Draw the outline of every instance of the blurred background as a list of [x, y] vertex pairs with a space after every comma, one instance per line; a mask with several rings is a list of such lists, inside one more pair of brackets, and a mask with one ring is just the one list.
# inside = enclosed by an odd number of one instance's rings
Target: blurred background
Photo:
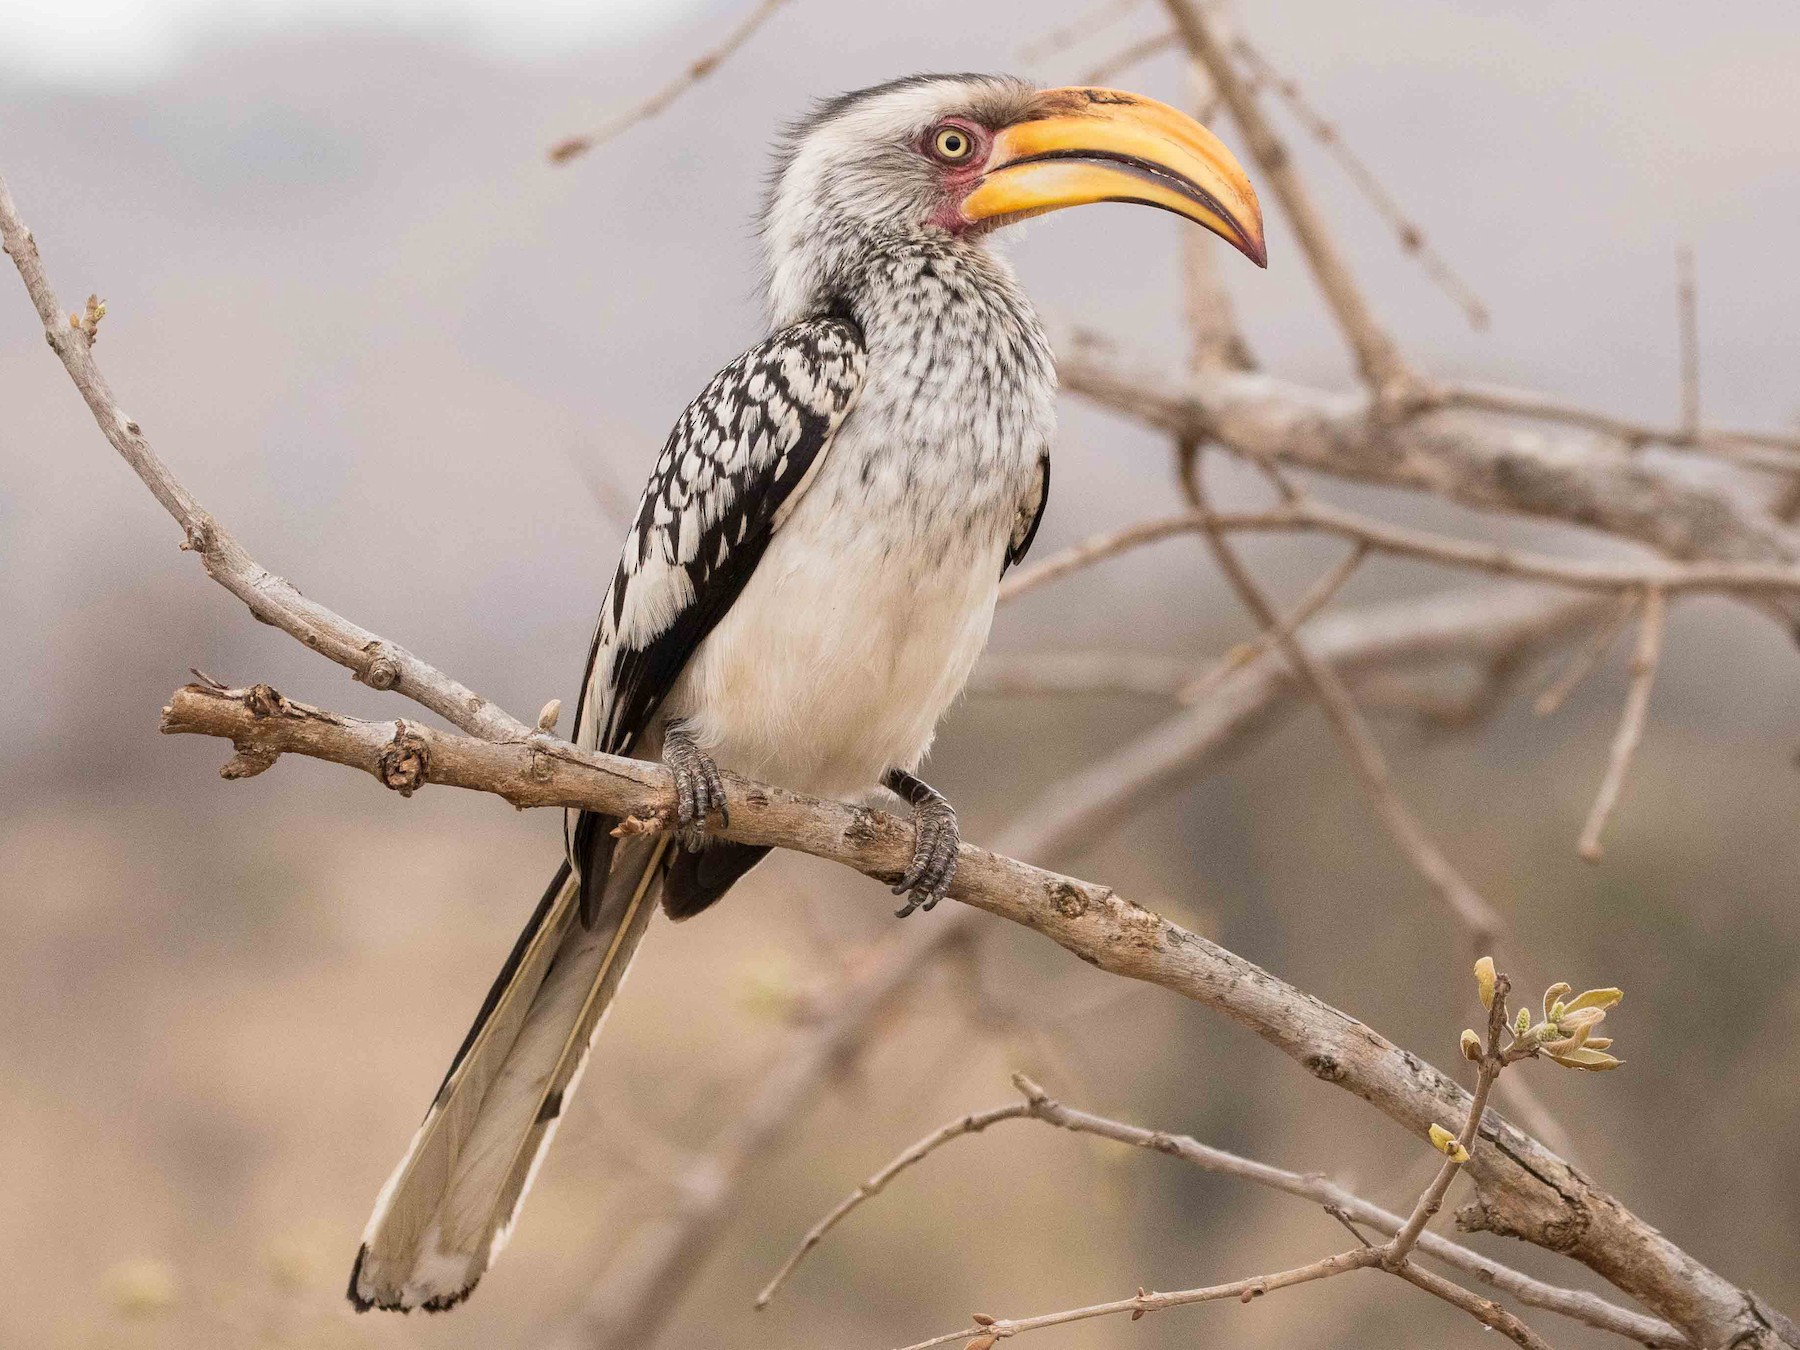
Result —
[[[752, 222], [772, 131], [815, 97], [919, 69], [1007, 69], [1064, 83], [1161, 20], [1148, 4], [1071, 50], [1032, 62], [1020, 48], [1085, 12], [1080, 0], [921, 0], [867, 7], [794, 0], [740, 54], [665, 114], [562, 169], [543, 151], [655, 88], [740, 17], [742, 5], [394, 0], [0, 0], [0, 162], [67, 305], [96, 289], [111, 305], [97, 352], [125, 406], [200, 499], [303, 590], [525, 715], [574, 688], [629, 503], [681, 405], [761, 328]], [[466, 1308], [440, 1318], [353, 1317], [340, 1292], [368, 1210], [561, 848], [559, 817], [439, 790], [405, 800], [343, 770], [291, 758], [248, 784], [219, 781], [222, 746], [156, 735], [157, 710], [190, 667], [370, 717], [416, 714], [258, 625], [176, 548], [177, 531], [98, 435], [8, 270], [0, 289], [0, 1141], [0, 1346], [522, 1346], [566, 1315], [760, 1079], [802, 1010], [890, 932], [890, 897], [847, 871], [781, 856], [699, 923], [654, 931], [506, 1256]], [[1429, 371], [1523, 384], [1657, 422], [1677, 416], [1674, 251], [1696, 249], [1707, 420], [1782, 428], [1799, 416], [1800, 22], [1789, 0], [1745, 0], [1707, 12], [1670, 0], [1487, 4], [1474, 0], [1254, 0], [1238, 20], [1339, 126], [1493, 308], [1492, 330], [1473, 334], [1302, 134], [1294, 143], [1385, 317]], [[1014, 1316], [1299, 1263], [1344, 1241], [1317, 1209], [1145, 1154], [1018, 1123], [946, 1150], [847, 1222], [766, 1314], [749, 1301], [798, 1235], [858, 1179], [951, 1115], [1005, 1101], [1021, 1067], [1069, 1102], [1336, 1178], [1403, 1208], [1434, 1166], [1419, 1143], [1212, 1013], [1099, 973], [994, 920], [978, 952], [986, 1014], [972, 1017], [966, 982], [936, 975], [760, 1170], [661, 1344], [884, 1348], [954, 1327], [973, 1309]], [[1574, 855], [1623, 692], [1623, 652], [1553, 720], [1532, 717], [1529, 684], [1489, 721], [1455, 734], [1383, 720], [1400, 785], [1465, 873], [1511, 920], [1518, 983], [1623, 984], [1615, 1075], [1528, 1071], [1594, 1177], [1699, 1258], [1800, 1314], [1799, 653], [1750, 610], [1699, 601], [1678, 607], [1646, 741], [1598, 868]], [[1383, 834], [1316, 713], [1305, 713], [1068, 864], [1206, 933], [1443, 1065], [1473, 1014], [1466, 944]], [[1193, 541], [1174, 541], [1037, 592], [999, 617], [996, 647], [1152, 651], [1206, 661], [1251, 632]], [[1037, 222], [1011, 249], [1042, 309], [1174, 367], [1183, 357], [1174, 219], [1114, 207]], [[1168, 715], [1154, 700], [970, 698], [945, 726], [929, 771], [982, 842], [1043, 789]], [[1480, 1333], [1443, 1306], [1384, 1281], [1332, 1281], [1259, 1302], [1040, 1332], [1034, 1345], [1392, 1347], [1473, 1343]], [[1167, 446], [1069, 400], [1040, 554], [1172, 503]], [[1350, 372], [1278, 218], [1267, 275], [1219, 256], [1254, 347], [1284, 377], [1341, 386]], [[1525, 544], [1591, 550], [1571, 534], [1326, 484], [1335, 499]], [[1420, 592], [1463, 580], [1384, 562], [1357, 579], [1346, 604]], [[1290, 596], [1335, 553], [1267, 542], [1252, 558]], [[1179, 100], [1184, 72], [1163, 55], [1118, 82]], [[1500, 1256], [1568, 1283], [1584, 1273], [1511, 1242]], [[1538, 1314], [1556, 1345], [1601, 1345], [1599, 1336]]]

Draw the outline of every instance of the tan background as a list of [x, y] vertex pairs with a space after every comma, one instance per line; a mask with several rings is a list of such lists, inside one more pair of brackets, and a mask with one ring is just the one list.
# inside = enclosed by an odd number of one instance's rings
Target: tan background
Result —
[[[779, 1010], [887, 931], [889, 900], [872, 882], [783, 857], [700, 923], [654, 933], [506, 1259], [468, 1307], [441, 1319], [351, 1318], [339, 1294], [361, 1223], [559, 848], [557, 820], [439, 791], [404, 801], [335, 768], [292, 761], [247, 785], [218, 780], [219, 747], [157, 738], [156, 708], [190, 665], [372, 716], [402, 711], [248, 618], [177, 549], [175, 531], [96, 434], [12, 281], [0, 276], [0, 757], [0, 1346], [511, 1346], [558, 1318], [638, 1220], [668, 1201], [662, 1180], [739, 1102], [785, 1034]], [[572, 689], [619, 534], [605, 504], [635, 490], [680, 405], [759, 329], [751, 224], [771, 129], [815, 96], [920, 68], [1016, 68], [1019, 42], [1078, 7], [1011, 3], [793, 4], [736, 60], [667, 115], [564, 171], [541, 151], [679, 66], [735, 5], [612, 30], [601, 11], [535, 54], [453, 23], [262, 24], [217, 11], [160, 71], [71, 75], [0, 63], [0, 162], [69, 302], [97, 288], [111, 304], [98, 353], [126, 405], [198, 495], [299, 586], [524, 714]], [[1688, 238], [1700, 254], [1707, 410], [1721, 422], [1788, 425], [1800, 410], [1800, 287], [1790, 255], [1800, 208], [1800, 23], [1786, 0], [1695, 9], [1665, 0], [1566, 5], [1278, 0], [1242, 7], [1246, 26], [1334, 117], [1494, 306], [1494, 331], [1471, 335], [1326, 164], [1315, 178], [1386, 315], [1432, 369], [1529, 384], [1655, 419], [1675, 414], [1672, 250]], [[1622, 689], [1618, 661], [1549, 724], [1515, 700], [1491, 723], [1457, 737], [1386, 724], [1404, 789], [1530, 953], [1522, 981], [1622, 982], [1621, 1074], [1576, 1079], [1529, 1067], [1598, 1179], [1699, 1257], [1800, 1313], [1800, 921], [1795, 766], [1800, 656], [1773, 626], [1734, 607], [1682, 606], [1647, 740], [1600, 869], [1573, 856]], [[894, 1037], [830, 1096], [749, 1195], [665, 1344], [880, 1348], [955, 1326], [973, 1308], [1014, 1315], [1295, 1264], [1343, 1239], [1316, 1210], [1152, 1158], [1019, 1124], [945, 1153], [848, 1224], [768, 1314], [747, 1303], [794, 1236], [858, 1178], [945, 1117], [1006, 1099], [1008, 1070], [1027, 1067], [1069, 1101], [1337, 1177], [1400, 1206], [1431, 1171], [1418, 1144], [1207, 1012], [1100, 975], [998, 923], [982, 955], [988, 992], [1045, 1025], [1030, 1039], [973, 1028], [952, 985], [923, 987]], [[1464, 946], [1383, 836], [1312, 714], [1099, 846], [1079, 864], [1445, 1063], [1469, 1012]], [[1000, 619], [997, 643], [1216, 653], [1247, 631], [1194, 546], [1176, 542], [1038, 594]], [[1014, 253], [1042, 308], [1178, 360], [1173, 220], [1111, 207], [1036, 224]], [[1434, 1302], [1366, 1279], [1333, 1282], [1262, 1301], [1040, 1334], [1054, 1346], [1440, 1346], [1483, 1335]], [[1047, 783], [1154, 721], [1149, 702], [970, 702], [949, 721], [931, 769], [979, 840]], [[1167, 452], [1133, 427], [1069, 405], [1041, 551], [1168, 504]], [[1284, 375], [1337, 383], [1347, 371], [1279, 222], [1265, 276], [1220, 253], [1257, 350]], [[160, 1319], [121, 1316], [119, 1263], [161, 1262], [181, 1291]], [[1437, 585], [1425, 569], [1382, 564], [1351, 588], [1354, 601]], [[1329, 555], [1283, 544], [1255, 554], [1289, 588]], [[1175, 98], [1180, 71], [1165, 57], [1123, 82]], [[1068, 81], [1108, 47], [1104, 39], [1028, 73]], [[1457, 523], [1408, 499], [1338, 492], [1406, 518]], [[1516, 1244], [1497, 1249], [1530, 1269], [1578, 1277]], [[1559, 1347], [1601, 1340], [1538, 1316]], [[1504, 538], [1579, 543], [1502, 521]]]

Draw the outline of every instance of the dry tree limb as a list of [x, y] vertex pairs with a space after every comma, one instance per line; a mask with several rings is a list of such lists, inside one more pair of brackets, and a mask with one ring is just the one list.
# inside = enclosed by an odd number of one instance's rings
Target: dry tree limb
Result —
[[1620, 722], [1612, 747], [1607, 769], [1579, 842], [1578, 853], [1589, 862], [1599, 862], [1603, 855], [1601, 836], [1618, 800], [1626, 776], [1644, 730], [1650, 698], [1661, 657], [1666, 623], [1667, 600], [1663, 588], [1651, 585], [1645, 591], [1637, 641], [1632, 661], [1631, 678]]
[[[1154, 362], [1117, 357], [1089, 343], [1064, 343], [1058, 355], [1062, 387], [1181, 439], [1213, 442], [1253, 462], [1271, 462], [1362, 482], [1426, 491], [1459, 505], [1560, 521], [1648, 545], [1672, 559], [1713, 563], [1792, 565], [1800, 560], [1800, 539], [1769, 513], [1746, 503], [1770, 496], [1762, 480], [1706, 486], [1626, 454], [1601, 452], [1585, 437], [1464, 412], [1438, 412], [1393, 422], [1374, 416], [1368, 399], [1331, 394], [1259, 374], [1212, 372], [1177, 380], [1155, 372]], [[1790, 628], [1800, 626], [1800, 597], [1771, 597], [1762, 604]]]
[[629, 128], [659, 114], [694, 86], [703, 80], [747, 42], [788, 0], [760, 0], [718, 44], [693, 60], [676, 76], [646, 98], [613, 114], [594, 131], [569, 137], [552, 146], [547, 153], [552, 163], [563, 164], [611, 140]]
[[322, 655], [352, 670], [353, 677], [375, 689], [395, 689], [473, 735], [491, 739], [523, 739], [532, 728], [405, 650], [352, 623], [306, 597], [285, 580], [259, 565], [233, 536], [190, 495], [152, 448], [138, 424], [124, 413], [91, 354], [92, 334], [69, 326], [44, 271], [34, 238], [20, 219], [4, 178], [0, 178], [0, 240], [17, 268], [45, 330], [49, 345], [60, 359], [105, 436], [186, 535], [182, 547], [195, 553], [210, 576], [245, 603], [256, 619], [281, 629]]
[[[926, 968], [977, 934], [983, 919], [971, 908], [945, 912], [938, 923], [897, 933], [863, 973], [843, 985], [815, 1022], [797, 1033], [761, 1077], [762, 1085], [739, 1117], [721, 1131], [705, 1156], [683, 1171], [673, 1210], [640, 1227], [613, 1258], [580, 1309], [550, 1340], [560, 1350], [642, 1350], [672, 1313], [734, 1212], [750, 1172], [788, 1137], [806, 1103], [867, 1046], [898, 996], [917, 986]], [[1170, 718], [1149, 734], [1040, 794], [996, 840], [1001, 851], [1057, 865], [1091, 847], [1149, 799], [1249, 743], [1299, 704], [1297, 684], [1277, 659], [1255, 660], [1229, 678], [1205, 704]], [[1557, 643], [1595, 615], [1596, 602], [1499, 591], [1376, 606], [1322, 620], [1311, 637], [1317, 650], [1353, 677], [1388, 664], [1488, 658], [1500, 652]]]
[[1295, 81], [1280, 74], [1259, 50], [1239, 34], [1230, 45], [1261, 84], [1273, 89], [1309, 134], [1334, 157], [1361, 194], [1394, 231], [1403, 251], [1414, 257], [1439, 289], [1461, 309], [1472, 329], [1487, 329], [1491, 317], [1484, 302], [1429, 243], [1420, 227], [1409, 218], [1395, 197], [1344, 139], [1338, 128], [1310, 105]]
[[1002, 587], [1002, 597], [1009, 600], [1090, 565], [1163, 540], [1214, 529], [1226, 534], [1299, 532], [1336, 535], [1372, 551], [1434, 562], [1459, 569], [1587, 591], [1638, 594], [1652, 586], [1668, 594], [1714, 593], [1752, 597], [1782, 594], [1800, 596], [1800, 565], [1716, 562], [1672, 562], [1614, 563], [1557, 557], [1395, 525], [1309, 498], [1261, 511], [1185, 513], [1149, 519], [1096, 534], [1038, 562], [1018, 568]]
[[1403, 403], [1415, 384], [1394, 341], [1378, 321], [1284, 145], [1265, 116], [1254, 93], [1238, 69], [1215, 21], [1196, 0], [1163, 0], [1183, 44], [1202, 66], [1243, 134], [1249, 154], [1289, 220], [1321, 292], [1352, 349], [1363, 378], [1384, 405]]
[[[1227, 1013], [1323, 1079], [1343, 1086], [1421, 1137], [1437, 1121], [1466, 1113], [1470, 1097], [1452, 1080], [1348, 1016], [1310, 998], [1244, 960], [1102, 887], [964, 845], [952, 896], [1040, 932], [1103, 970], [1154, 983]], [[213, 735], [273, 753], [301, 753], [361, 769], [396, 787], [438, 783], [495, 793], [518, 805], [573, 807], [649, 819], [668, 809], [672, 791], [662, 766], [582, 752], [560, 742], [494, 743], [418, 725], [362, 722], [279, 700], [272, 715], [244, 692], [189, 686], [176, 692], [165, 716], [165, 730]], [[1478, 1198], [1458, 1216], [1463, 1225], [1518, 1236], [1580, 1261], [1704, 1343], [1734, 1342], [1741, 1349], [1799, 1345], [1769, 1323], [1750, 1296], [1703, 1266], [1543, 1146], [1490, 1114], [1467, 1168]], [[733, 807], [727, 838], [814, 853], [882, 879], [899, 875], [911, 858], [911, 825], [892, 817], [726, 776]], [[390, 774], [396, 747], [404, 750], [400, 783]]]
[[[1316, 1174], [1295, 1173], [1200, 1143], [1189, 1136], [1149, 1130], [1067, 1107], [1022, 1073], [1012, 1077], [1024, 1100], [959, 1117], [907, 1148], [836, 1205], [805, 1236], [758, 1297], [757, 1307], [765, 1306], [824, 1237], [857, 1208], [883, 1190], [895, 1176], [951, 1142], [1007, 1120], [1030, 1120], [1172, 1156], [1214, 1173], [1233, 1176], [1312, 1202], [1346, 1221], [1390, 1236], [1402, 1230], [1406, 1220]], [[1425, 1230], [1418, 1239], [1418, 1252], [1516, 1297], [1525, 1304], [1563, 1315], [1591, 1327], [1618, 1334], [1649, 1347], [1687, 1347], [1692, 1345], [1674, 1326], [1623, 1308], [1586, 1291], [1561, 1288], [1527, 1276], [1446, 1238]]]
[[1559, 674], [1534, 700], [1533, 710], [1538, 717], [1552, 716], [1605, 657], [1638, 607], [1643, 592], [1631, 589], [1622, 595], [1611, 613], [1592, 630], [1587, 641], [1576, 648]]
[[1485, 951], [1497, 940], [1504, 926], [1500, 916], [1451, 863], [1395, 788], [1387, 761], [1349, 691], [1332, 668], [1315, 657], [1292, 631], [1286, 631], [1279, 613], [1213, 518], [1205, 493], [1201, 450], [1195, 445], [1185, 458], [1182, 477], [1192, 505], [1203, 518], [1202, 535], [1213, 557], [1240, 600], [1281, 653], [1305, 679], [1345, 751], [1352, 768], [1397, 847], [1467, 931], [1477, 952]]
[[1800, 472], [1800, 435], [1731, 429], [1667, 427], [1620, 417], [1537, 393], [1473, 383], [1451, 383], [1434, 386], [1423, 398], [1430, 408], [1459, 408], [1576, 426], [1620, 441], [1630, 448], [1658, 445], [1710, 454], [1769, 472], [1791, 475]]
[[937, 1129], [905, 1150], [862, 1182], [809, 1230], [757, 1296], [754, 1305], [757, 1310], [765, 1309], [793, 1272], [805, 1258], [841, 1220], [866, 1201], [880, 1194], [893, 1179], [906, 1169], [921, 1162], [938, 1148], [954, 1139], [981, 1132], [998, 1122], [1030, 1116], [1031, 1108], [1027, 1101], [979, 1112], [969, 1113]]
[[1191, 704], [1200, 701], [1232, 670], [1293, 638], [1300, 628], [1326, 607], [1351, 579], [1368, 555], [1368, 545], [1358, 540], [1351, 551], [1333, 568], [1321, 576], [1275, 625], [1262, 628], [1252, 640], [1234, 649], [1195, 679], [1178, 689], [1175, 696], [1181, 702]]

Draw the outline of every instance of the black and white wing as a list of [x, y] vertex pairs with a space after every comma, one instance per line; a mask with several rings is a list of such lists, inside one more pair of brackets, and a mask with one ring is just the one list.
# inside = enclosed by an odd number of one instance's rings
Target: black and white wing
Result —
[[[859, 328], [846, 318], [804, 320], [771, 336], [722, 369], [676, 422], [649, 480], [598, 621], [575, 719], [577, 744], [611, 753], [629, 754], [692, 655], [743, 589], [774, 533], [814, 476], [860, 389], [866, 355]], [[574, 819], [570, 855], [584, 875], [583, 914], [594, 914], [593, 888], [605, 874], [611, 822], [586, 814]]]
[[1032, 488], [1021, 502], [1002, 566], [1002, 576], [1011, 567], [1021, 562], [1029, 551], [1038, 532], [1048, 501], [1051, 468], [1049, 453], [1040, 455]]
[[779, 522], [798, 500], [859, 392], [866, 357], [859, 328], [842, 318], [802, 321], [771, 336], [726, 366], [680, 416], [655, 466], [599, 617], [577, 714], [578, 745], [627, 754], [692, 654], [745, 585]]

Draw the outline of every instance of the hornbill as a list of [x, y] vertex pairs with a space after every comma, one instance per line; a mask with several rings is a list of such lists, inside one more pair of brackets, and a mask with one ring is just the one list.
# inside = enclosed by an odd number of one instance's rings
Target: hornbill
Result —
[[572, 812], [565, 859], [495, 982], [408, 1151], [379, 1197], [348, 1284], [357, 1308], [447, 1310], [469, 1295], [504, 1241], [658, 899], [673, 920], [702, 912], [761, 859], [767, 849], [707, 837], [707, 821], [729, 824], [718, 768], [818, 795], [849, 796], [884, 786], [913, 807], [916, 851], [894, 891], [928, 911], [949, 888], [959, 834], [950, 804], [914, 774], [987, 638], [1001, 575], [1029, 549], [1047, 502], [1056, 382], [1049, 343], [1011, 268], [989, 248], [997, 227], [1067, 206], [1113, 200], [1162, 207], [1210, 229], [1265, 266], [1260, 209], [1243, 169], [1210, 131], [1151, 98], [1103, 88], [1038, 89], [1010, 77], [918, 75], [824, 101], [782, 141], [762, 217], [771, 335], [726, 366], [679, 418], [650, 477], [597, 623], [575, 723], [581, 747], [661, 761], [673, 772], [678, 806], [673, 832], [613, 835], [617, 820]]

